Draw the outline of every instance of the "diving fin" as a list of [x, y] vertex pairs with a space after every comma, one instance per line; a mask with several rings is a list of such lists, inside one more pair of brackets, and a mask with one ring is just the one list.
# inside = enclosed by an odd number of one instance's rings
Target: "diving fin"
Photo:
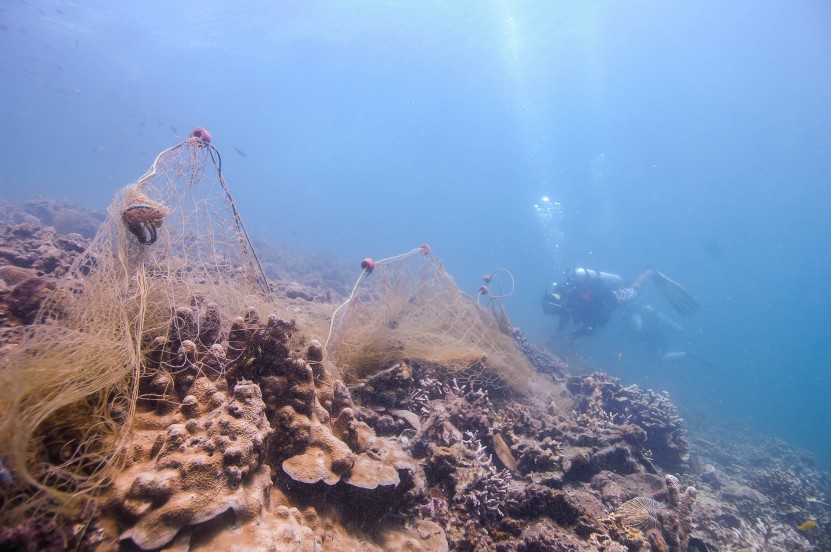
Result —
[[678, 283], [674, 281], [662, 273], [656, 270], [655, 272], [654, 281], [656, 285], [667, 300], [675, 309], [680, 314], [686, 316], [691, 316], [698, 310], [699, 306], [696, 300]]

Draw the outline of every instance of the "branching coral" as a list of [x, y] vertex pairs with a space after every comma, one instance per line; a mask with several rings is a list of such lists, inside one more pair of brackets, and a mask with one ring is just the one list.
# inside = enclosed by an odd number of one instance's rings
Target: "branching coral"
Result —
[[589, 417], [586, 421], [603, 424], [604, 426], [634, 424], [646, 431], [643, 447], [651, 450], [651, 460], [666, 469], [681, 469], [689, 459], [689, 453], [686, 430], [683, 426], [683, 419], [677, 415], [677, 410], [666, 393], [660, 394], [650, 390], [643, 390], [636, 386], [621, 387], [616, 379], [601, 373], [586, 376], [569, 378], [568, 383], [569, 390], [576, 394], [584, 397], [582, 406], [578, 411]]
[[472, 457], [473, 463], [472, 469], [477, 472], [473, 479], [464, 484], [457, 491], [456, 502], [461, 504], [483, 521], [491, 519], [498, 519], [504, 516], [500, 508], [507, 496], [510, 476], [510, 472], [506, 469], [498, 471], [492, 461], [492, 457], [485, 454], [486, 448], [472, 432], [466, 432], [466, 438], [461, 441]]

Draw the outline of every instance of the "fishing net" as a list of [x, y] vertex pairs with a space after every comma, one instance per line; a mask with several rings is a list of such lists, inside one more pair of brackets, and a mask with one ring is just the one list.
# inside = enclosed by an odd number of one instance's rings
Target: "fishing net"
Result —
[[364, 260], [361, 273], [349, 297], [334, 313], [326, 346], [328, 357], [341, 368], [345, 378], [352, 383], [361, 382], [403, 360], [422, 361], [441, 365], [462, 379], [493, 388], [508, 387], [519, 392], [528, 392], [531, 385], [539, 379], [535, 371], [515, 345], [513, 339], [500, 329], [500, 323], [490, 309], [459, 290], [453, 279], [426, 244], [402, 255], [378, 261]]
[[189, 139], [160, 153], [149, 171], [136, 182], [123, 188], [109, 207], [107, 219], [88, 248], [75, 262], [69, 274], [44, 304], [35, 325], [0, 330], [0, 459], [7, 484], [0, 486], [0, 522], [9, 522], [32, 510], [64, 506], [100, 487], [109, 469], [117, 466], [129, 437], [139, 378], [146, 373], [145, 350], [155, 341], [154, 347], [184, 320], [197, 326], [188, 330], [201, 347], [209, 347], [222, 336], [219, 325], [251, 307], [267, 303], [267, 284], [221, 173], [221, 159], [206, 130], [196, 128]]

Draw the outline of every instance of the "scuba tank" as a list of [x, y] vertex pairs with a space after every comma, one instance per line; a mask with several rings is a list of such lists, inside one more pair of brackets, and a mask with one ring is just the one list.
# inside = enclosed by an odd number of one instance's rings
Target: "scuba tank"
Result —
[[583, 284], [599, 283], [605, 288], [611, 290], [615, 290], [624, 286], [624, 281], [619, 275], [583, 268], [573, 268], [565, 272], [567, 280]]

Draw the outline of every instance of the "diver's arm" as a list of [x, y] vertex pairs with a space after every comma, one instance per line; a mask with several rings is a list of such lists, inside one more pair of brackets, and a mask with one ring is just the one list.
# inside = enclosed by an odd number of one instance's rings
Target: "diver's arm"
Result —
[[653, 268], [648, 268], [636, 278], [632, 284], [632, 287], [639, 291], [642, 287], [648, 283], [654, 276], [656, 272]]

